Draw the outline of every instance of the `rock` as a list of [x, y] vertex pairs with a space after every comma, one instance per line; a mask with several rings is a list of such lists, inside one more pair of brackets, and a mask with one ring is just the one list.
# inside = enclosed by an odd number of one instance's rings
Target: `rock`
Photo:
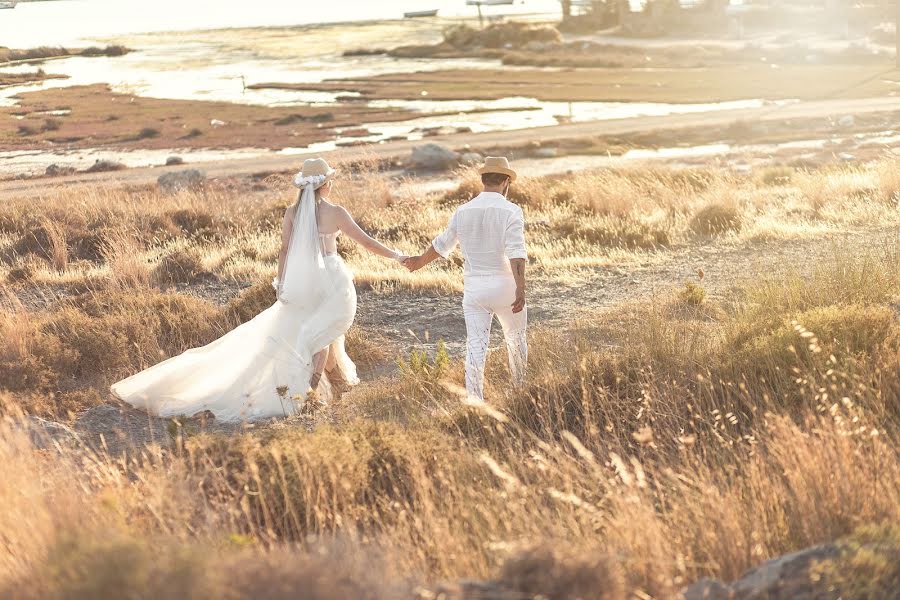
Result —
[[552, 158], [557, 157], [559, 153], [557, 148], [547, 147], [543, 147], [535, 150], [534, 155], [538, 158]]
[[683, 591], [683, 600], [729, 600], [731, 597], [731, 591], [729, 587], [717, 580], [705, 578], [694, 583]]
[[157, 181], [160, 188], [167, 193], [173, 193], [185, 190], [190, 190], [202, 188], [206, 181], [206, 176], [204, 172], [196, 169], [189, 169], [161, 175]]
[[838, 125], [842, 127], [852, 127], [855, 123], [855, 119], [853, 115], [845, 115], [838, 120]]
[[438, 586], [433, 590], [424, 590], [420, 597], [441, 598], [448, 600], [516, 600], [524, 597], [521, 592], [509, 590], [497, 582], [485, 582], [464, 580], [457, 583], [446, 583]]
[[88, 446], [98, 450], [107, 449], [112, 456], [118, 456], [130, 448], [140, 448], [149, 444], [157, 444], [163, 447], [169, 447], [172, 443], [172, 437], [169, 431], [170, 420], [152, 416], [145, 412], [125, 406], [101, 405], [87, 410], [77, 417], [74, 428]]
[[80, 441], [79, 435], [69, 427], [64, 424], [29, 415], [23, 420], [23, 427], [27, 432], [32, 443], [37, 448], [43, 450], [59, 447], [72, 447], [78, 445]]
[[85, 171], [88, 173], [109, 172], [123, 170], [128, 168], [124, 164], [108, 160], [97, 160], [94, 164]]
[[466, 152], [461, 155], [460, 160], [460, 164], [469, 166], [481, 164], [483, 161], [483, 156], [476, 152]]
[[179, 156], [171, 156], [166, 158], [165, 166], [181, 165], [185, 162], [183, 158]]
[[213, 119], [210, 121], [210, 125], [214, 127], [220, 127], [226, 125], [226, 122], [223, 121], [218, 119]]
[[[206, 411], [190, 416], [174, 418], [163, 418], [154, 416], [123, 403], [113, 405], [102, 405], [91, 408], [77, 416], [74, 426], [74, 431], [85, 445], [99, 451], [107, 450], [111, 456], [117, 457], [131, 450], [140, 450], [146, 446], [158, 446], [164, 448], [171, 448], [175, 446], [175, 440], [181, 436], [187, 437], [203, 432], [235, 433], [244, 429], [244, 423], [219, 423], [211, 412]], [[259, 421], [253, 425], [257, 429], [273, 423], [279, 423], [281, 419], [273, 419], [269, 422]]]
[[810, 570], [818, 563], [835, 557], [841, 552], [835, 544], [827, 544], [806, 549], [770, 560], [744, 574], [740, 579], [730, 584], [725, 584], [716, 580], [702, 579], [684, 589], [682, 593], [684, 600], [814, 600], [824, 597], [822, 588], [810, 575]]
[[814, 564], [837, 556], [840, 552], [837, 546], [829, 544], [817, 546], [782, 556], [768, 561], [744, 574], [738, 581], [732, 583], [730, 587], [735, 597], [744, 600], [797, 600], [817, 597], [814, 585], [810, 578], [810, 569]]
[[60, 166], [56, 164], [52, 164], [47, 167], [45, 171], [45, 175], [52, 177], [70, 175], [76, 173], [77, 171], [74, 167], [68, 166]]
[[456, 152], [444, 146], [434, 143], [430, 143], [418, 146], [413, 149], [409, 165], [412, 169], [431, 170], [445, 170], [458, 166], [460, 159], [460, 155]]

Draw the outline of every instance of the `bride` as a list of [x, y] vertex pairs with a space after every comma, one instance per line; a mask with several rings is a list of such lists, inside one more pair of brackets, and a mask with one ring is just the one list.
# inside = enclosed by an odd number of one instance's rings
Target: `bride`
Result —
[[344, 336], [354, 320], [357, 299], [351, 272], [337, 253], [336, 238], [342, 233], [376, 255], [403, 262], [406, 257], [371, 238], [358, 226], [346, 209], [328, 202], [335, 172], [322, 158], [306, 160], [293, 183], [301, 190], [297, 201], [285, 212], [277, 278], [272, 282], [277, 291], [277, 302], [251, 320], [204, 347], [190, 350], [112, 385], [111, 390], [118, 399], [162, 417], [192, 415], [208, 409], [219, 421], [234, 422], [297, 414], [310, 392], [327, 383], [339, 393], [358, 383], [355, 366], [344, 349]]

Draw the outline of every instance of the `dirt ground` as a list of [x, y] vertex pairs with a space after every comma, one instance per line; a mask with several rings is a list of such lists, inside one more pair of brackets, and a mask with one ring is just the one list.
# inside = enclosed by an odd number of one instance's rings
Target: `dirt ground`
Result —
[[[665, 130], [669, 140], [683, 142], [691, 137], [679, 138], [678, 131], [704, 130], [715, 134], [713, 140], [727, 139], [729, 126], [760, 128], [761, 136], [752, 136], [753, 143], [772, 138], [776, 124], [794, 120], [817, 119], [823, 122], [836, 121], [850, 114], [863, 125], [870, 115], [875, 124], [897, 112], [897, 101], [893, 97], [791, 103], [786, 105], [766, 105], [758, 108], [727, 110], [703, 113], [631, 118], [568, 124], [524, 130], [450, 134], [431, 137], [426, 141], [445, 145], [461, 151], [516, 148], [531, 144], [556, 145], [568, 140], [585, 140], [591, 138], [605, 138], [614, 144], [637, 139], [634, 135], [648, 135]], [[334, 152], [285, 155], [274, 154], [257, 158], [231, 159], [189, 165], [203, 169], [210, 178], [243, 176], [291, 171], [307, 157], [326, 155], [329, 161], [350, 161], [362, 158], [390, 161], [406, 159], [414, 147], [421, 145], [423, 141], [398, 141], [350, 148], [342, 148]], [[182, 166], [138, 168], [108, 173], [93, 173], [51, 178], [7, 180], [0, 187], [0, 198], [42, 197], [54, 189], [80, 184], [93, 185], [146, 185], [155, 183], [160, 174], [186, 168]], [[610, 147], [605, 141], [599, 148], [604, 155]], [[804, 139], [795, 132], [791, 134], [790, 139]], [[846, 128], [847, 135], [857, 131], [853, 128]], [[566, 153], [578, 154], [577, 150]]]
[[242, 148], [251, 147], [276, 149], [298, 146], [334, 139], [339, 129], [356, 127], [365, 122], [388, 122], [411, 119], [415, 114], [406, 110], [369, 108], [362, 105], [331, 107], [294, 106], [277, 108], [219, 102], [156, 99], [112, 92], [105, 84], [52, 89], [22, 94], [18, 105], [0, 109], [0, 151], [62, 148], [67, 150], [100, 147], [114, 147], [119, 149], [218, 148]]
[[339, 92], [360, 92], [366, 99], [445, 100], [487, 100], [519, 96], [534, 97], [544, 101], [573, 101], [641, 102], [650, 99], [655, 102], [688, 103], [718, 102], [751, 98], [804, 100], [885, 96], [896, 94], [900, 73], [890, 65], [785, 65], [754, 64], [696, 68], [586, 69], [545, 70], [541, 69], [454, 70], [412, 73], [395, 73], [360, 79], [338, 79], [319, 84], [294, 84], [260, 83], [255, 88], [296, 89]]

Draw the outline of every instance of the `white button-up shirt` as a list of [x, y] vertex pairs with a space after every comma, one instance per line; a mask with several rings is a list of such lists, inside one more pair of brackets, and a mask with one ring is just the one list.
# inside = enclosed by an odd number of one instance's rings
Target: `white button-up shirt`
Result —
[[446, 230], [433, 241], [433, 248], [446, 259], [459, 242], [464, 259], [464, 277], [482, 276], [511, 275], [510, 259], [527, 259], [524, 235], [524, 219], [522, 209], [509, 201], [501, 194], [493, 192], [484, 192], [458, 208], [452, 217]]

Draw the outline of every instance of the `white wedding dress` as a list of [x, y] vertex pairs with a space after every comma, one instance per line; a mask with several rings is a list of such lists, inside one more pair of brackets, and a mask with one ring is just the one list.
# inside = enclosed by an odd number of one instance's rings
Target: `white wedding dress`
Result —
[[[303, 190], [296, 214], [283, 277], [276, 304], [207, 346], [186, 351], [111, 386], [112, 393], [122, 401], [161, 417], [190, 416], [202, 411], [211, 411], [220, 422], [241, 422], [296, 414], [304, 404], [313, 370], [314, 355], [330, 345], [344, 380], [352, 385], [358, 384], [356, 368], [344, 349], [344, 336], [354, 320], [357, 299], [352, 274], [336, 251], [336, 238], [339, 233], [319, 235], [314, 188], [310, 185]], [[327, 377], [322, 377], [323, 390], [328, 393]]]

